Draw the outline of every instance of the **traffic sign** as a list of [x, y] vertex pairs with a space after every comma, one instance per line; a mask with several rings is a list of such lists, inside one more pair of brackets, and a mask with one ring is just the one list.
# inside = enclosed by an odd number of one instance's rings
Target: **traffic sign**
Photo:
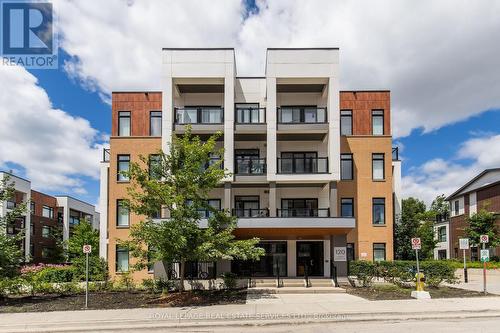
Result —
[[480, 257], [482, 262], [489, 262], [489, 250], [485, 249], [481, 249], [480, 253]]
[[84, 245], [83, 246], [83, 252], [84, 254], [88, 254], [91, 253], [92, 249], [91, 245], [86, 245], [88, 244]]
[[421, 248], [421, 242], [420, 238], [413, 238], [411, 239], [412, 249], [415, 250], [420, 250]]
[[465, 250], [469, 249], [469, 239], [467, 238], [460, 238], [459, 241], [459, 247], [461, 250]]
[[480, 243], [488, 243], [489, 241], [489, 236], [487, 235], [481, 235], [480, 238]]

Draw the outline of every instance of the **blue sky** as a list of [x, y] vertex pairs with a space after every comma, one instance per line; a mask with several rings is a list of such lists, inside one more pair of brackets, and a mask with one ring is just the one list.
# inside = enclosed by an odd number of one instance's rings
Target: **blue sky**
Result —
[[[487, 0], [458, 9], [452, 0], [434, 1], [363, 2], [323, 1], [276, 1], [228, 0], [223, 3], [191, 1], [171, 2], [154, 0], [129, 2], [88, 0], [79, 2], [55, 2], [60, 43], [58, 70], [29, 70], [0, 67], [0, 113], [8, 121], [0, 122], [0, 169], [10, 169], [33, 180], [34, 187], [52, 194], [65, 193], [92, 203], [98, 202], [98, 163], [102, 146], [106, 145], [111, 125], [109, 95], [112, 90], [161, 90], [159, 72], [162, 47], [235, 47], [238, 75], [263, 75], [266, 47], [307, 47], [336, 46], [340, 48], [341, 89], [391, 89], [393, 131], [403, 159], [403, 192], [405, 196], [417, 196], [428, 202], [439, 193], [448, 194], [484, 168], [500, 166], [500, 68], [497, 57], [500, 47], [490, 36], [500, 35], [500, 4]], [[55, 152], [52, 164], [42, 152]], [[202, 22], [184, 26], [187, 17], [193, 22]], [[393, 24], [393, 17], [399, 17], [398, 25]], [[20, 136], [18, 128], [28, 128]]]

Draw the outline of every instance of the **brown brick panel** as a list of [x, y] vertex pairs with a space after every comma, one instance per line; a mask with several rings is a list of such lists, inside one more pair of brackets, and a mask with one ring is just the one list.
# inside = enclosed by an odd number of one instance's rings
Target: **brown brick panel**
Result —
[[375, 91], [371, 92], [367, 91], [349, 92], [343, 91], [345, 92], [340, 92], [340, 109], [342, 110], [349, 109], [353, 111], [353, 135], [372, 135], [372, 110], [379, 109], [384, 109], [384, 135], [391, 135], [391, 125], [390, 121], [391, 117], [390, 106], [390, 92], [386, 91]]
[[489, 211], [494, 212], [500, 213], [500, 184], [496, 184], [496, 185], [488, 187], [484, 189], [477, 191], [477, 195], [478, 209], [485, 208]]
[[112, 136], [118, 136], [118, 112], [123, 111], [131, 111], [131, 136], [149, 136], [150, 130], [150, 124], [149, 117], [151, 111], [162, 111], [162, 100], [160, 92], [153, 92], [149, 93], [143, 92], [117, 92], [112, 94]]

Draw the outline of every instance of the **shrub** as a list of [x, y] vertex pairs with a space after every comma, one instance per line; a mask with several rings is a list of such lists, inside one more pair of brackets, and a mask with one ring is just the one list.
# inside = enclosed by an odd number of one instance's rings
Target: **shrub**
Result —
[[74, 280], [75, 270], [72, 266], [67, 266], [63, 267], [48, 267], [43, 269], [37, 273], [38, 277], [41, 282], [54, 283], [59, 283], [70, 282]]
[[360, 281], [363, 287], [367, 287], [371, 285], [373, 278], [377, 275], [377, 271], [376, 267], [374, 263], [369, 261], [350, 261], [349, 264], [349, 272], [350, 276], [354, 276], [358, 281]]
[[134, 281], [132, 277], [131, 272], [125, 272], [121, 274], [120, 275], [118, 283], [118, 288], [120, 289], [124, 289], [128, 291], [132, 291], [130, 290], [134, 289], [135, 285]]
[[229, 272], [226, 272], [221, 274], [221, 278], [223, 279], [222, 285], [221, 283], [222, 288], [227, 289], [235, 289], [237, 285], [237, 275], [233, 273]]
[[152, 293], [165, 293], [175, 289], [175, 281], [170, 280], [161, 278], [157, 279], [151, 279], [147, 278], [149, 279], [143, 279], [142, 282], [142, 287], [146, 290]]
[[445, 281], [448, 283], [454, 283], [458, 280], [455, 275], [455, 269], [453, 265], [446, 261], [438, 260], [434, 260], [430, 261], [425, 261], [421, 263], [421, 267], [425, 274], [426, 284], [432, 287], [438, 287], [441, 282]]

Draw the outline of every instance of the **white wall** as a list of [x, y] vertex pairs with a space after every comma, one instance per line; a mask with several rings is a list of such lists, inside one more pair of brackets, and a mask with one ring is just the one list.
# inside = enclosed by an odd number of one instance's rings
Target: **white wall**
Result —
[[444, 226], [446, 229], [446, 241], [444, 242], [438, 242], [434, 250], [434, 259], [438, 260], [438, 251], [441, 250], [446, 250], [446, 259], [450, 259], [451, 254], [450, 253], [450, 235], [449, 224], [448, 222], [445, 222], [441, 223], [436, 223], [433, 228], [434, 228], [434, 233], [436, 241], [438, 238], [438, 230], [439, 228]]
[[[394, 215], [396, 219], [397, 219], [401, 216], [402, 208], [402, 204], [401, 181], [401, 161], [392, 161], [393, 171], [393, 181], [394, 205]], [[398, 220], [395, 220], [395, 222], [398, 221]]]
[[[450, 211], [450, 216], [452, 217], [456, 216], [463, 215], [465, 211], [464, 208], [464, 196], [461, 196], [461, 197], [453, 199], [451, 202]], [[459, 200], [459, 213], [457, 214], [455, 214], [455, 201]]]
[[477, 213], [477, 193], [475, 192], [471, 192], [469, 195], [469, 216], [473, 215], [473, 214]]

